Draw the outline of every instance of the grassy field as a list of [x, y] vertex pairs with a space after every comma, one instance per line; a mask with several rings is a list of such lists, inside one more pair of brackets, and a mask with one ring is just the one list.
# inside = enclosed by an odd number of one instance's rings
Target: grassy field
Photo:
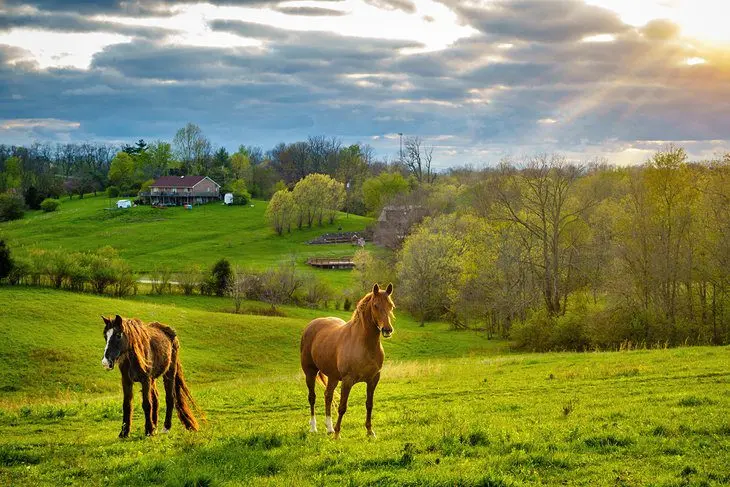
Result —
[[317, 256], [352, 255], [356, 249], [350, 245], [309, 245], [305, 243], [323, 233], [336, 231], [340, 225], [344, 231], [361, 231], [373, 220], [362, 216], [340, 214], [335, 224], [295, 231], [278, 237], [265, 223], [264, 214], [268, 202], [253, 200], [253, 206], [227, 206], [214, 203], [195, 207], [191, 210], [175, 207], [162, 210], [144, 206], [123, 210], [109, 209], [110, 200], [102, 196], [94, 197], [88, 196], [81, 200], [64, 200], [56, 213], [45, 213], [38, 211], [27, 212], [24, 219], [0, 224], [0, 238], [5, 238], [15, 253], [22, 254], [27, 248], [59, 248], [71, 250], [93, 250], [108, 245], [116, 248], [138, 273], [146, 274], [157, 264], [167, 265], [174, 270], [182, 270], [192, 262], [210, 267], [218, 259], [225, 257], [235, 264], [261, 270], [294, 257], [300, 268], [314, 271], [337, 287], [345, 287], [351, 283], [351, 273], [346, 272], [314, 270], [305, 264], [307, 258]]
[[[221, 313], [230, 303], [216, 298], [144, 297], [121, 300], [42, 289], [0, 287], [0, 485], [252, 485], [462, 485], [485, 486], [528, 485], [727, 485], [730, 481], [730, 351], [727, 347], [574, 354], [512, 354], [506, 344], [474, 333], [449, 331], [444, 324], [422, 327], [401, 317], [395, 322], [396, 335], [384, 344], [387, 363], [375, 398], [374, 425], [378, 438], [366, 440], [364, 426], [364, 385], [354, 387], [340, 442], [308, 431], [308, 407], [303, 379], [298, 367], [298, 336], [310, 317], [338, 312], [282, 308], [285, 318]], [[103, 346], [101, 314], [117, 313], [164, 321], [176, 327], [182, 340], [182, 360], [193, 392], [208, 418], [200, 433], [187, 433], [175, 422], [172, 433], [144, 439], [140, 402], [136, 400], [131, 439], [117, 440], [122, 414], [118, 371], [105, 373], [100, 365]], [[318, 409], [321, 431], [324, 416], [319, 390]]]

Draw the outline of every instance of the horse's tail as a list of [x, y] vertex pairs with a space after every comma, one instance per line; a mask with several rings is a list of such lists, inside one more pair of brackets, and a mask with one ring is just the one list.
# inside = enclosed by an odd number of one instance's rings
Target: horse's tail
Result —
[[183, 425], [189, 430], [197, 431], [200, 427], [195, 417], [191, 408], [195, 409], [199, 412], [198, 408], [185, 381], [182, 366], [178, 359], [174, 383], [175, 404], [179, 418]]

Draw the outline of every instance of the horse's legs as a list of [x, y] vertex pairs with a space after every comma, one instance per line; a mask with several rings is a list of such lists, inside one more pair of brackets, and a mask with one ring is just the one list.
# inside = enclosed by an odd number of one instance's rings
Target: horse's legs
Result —
[[306, 375], [306, 382], [308, 389], [308, 398], [310, 406], [310, 413], [311, 417], [310, 422], [310, 432], [317, 432], [315, 412], [316, 390], [315, 391], [317, 371], [315, 371], [314, 374], [308, 372]]
[[371, 418], [372, 414], [373, 402], [375, 388], [376, 388], [379, 381], [380, 373], [377, 373], [371, 380], [367, 382], [366, 412], [366, 427], [368, 436], [375, 437], [375, 433], [372, 429]]
[[340, 404], [339, 403], [338, 413], [339, 413], [337, 422], [334, 429], [334, 439], [339, 439], [341, 424], [344, 415], [347, 409], [347, 403], [349, 395], [351, 388], [354, 384], [352, 380], [348, 378], [344, 378], [342, 382]]
[[142, 405], [145, 417], [145, 435], [150, 436], [153, 434], [153, 431], [151, 415], [151, 382], [149, 378], [145, 378], [142, 382]]
[[122, 376], [123, 400], [123, 422], [121, 431], [119, 435], [120, 438], [124, 438], [128, 437], [130, 431], [132, 414], [133, 384], [128, 375], [123, 373]]
[[334, 392], [338, 384], [338, 380], [332, 378], [328, 378], [327, 386], [325, 392], [325, 411], [326, 415], [325, 420], [325, 425], [328, 433], [332, 433], [335, 431], [332, 426], [331, 408]]
[[159, 396], [155, 380], [152, 380], [151, 385], [151, 408], [152, 406], [151, 415], [152, 427], [153, 433], [157, 428], [158, 418]]
[[166, 411], [163, 432], [165, 433], [170, 430], [172, 423], [172, 417], [175, 406], [174, 385], [174, 374], [172, 375], [166, 373], [163, 378], [163, 382], [165, 390]]

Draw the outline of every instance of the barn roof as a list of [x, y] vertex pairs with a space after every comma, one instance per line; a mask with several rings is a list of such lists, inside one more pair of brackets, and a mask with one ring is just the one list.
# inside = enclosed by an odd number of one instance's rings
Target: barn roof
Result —
[[[207, 176], [164, 176], [157, 179], [151, 186], [154, 187], [160, 186], [165, 187], [174, 187], [178, 188], [183, 187], [183, 188], [192, 187], [204, 180]], [[218, 184], [213, 181], [214, 184]]]

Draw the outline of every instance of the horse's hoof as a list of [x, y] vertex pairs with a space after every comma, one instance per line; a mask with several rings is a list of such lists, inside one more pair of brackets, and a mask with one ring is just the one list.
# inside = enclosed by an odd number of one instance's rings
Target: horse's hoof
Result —
[[167, 434], [170, 430], [167, 428], [162, 428], [164, 429], [160, 432], [163, 434]]
[[367, 432], [367, 436], [371, 438], [376, 438], [376, 433], [375, 435], [374, 431], [371, 430]]
[[340, 435], [339, 432], [334, 432], [332, 437], [334, 440], [338, 440], [340, 439]]
[[124, 439], [128, 437], [129, 433], [127, 432], [120, 432], [120, 434], [118, 436], [119, 438]]

